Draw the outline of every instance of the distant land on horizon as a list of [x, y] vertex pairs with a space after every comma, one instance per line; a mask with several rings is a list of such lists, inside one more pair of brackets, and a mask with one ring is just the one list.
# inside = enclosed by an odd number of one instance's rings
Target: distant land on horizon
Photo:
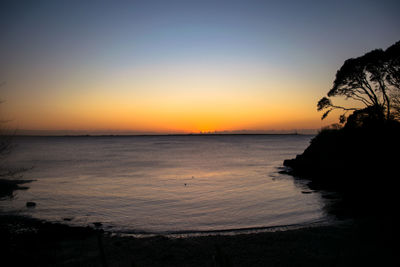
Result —
[[[347, 59], [360, 56], [375, 49], [389, 49], [400, 37], [399, 0], [314, 1], [162, 1], [60, 1], [44, 0], [39, 1], [2, 1], [0, 16], [3, 40], [0, 44], [0, 129], [11, 133], [31, 135], [149, 135], [172, 134], [265, 134], [316, 133], [322, 127], [336, 123], [342, 111], [335, 109], [322, 122], [317, 103], [333, 85], [335, 74]], [[348, 107], [363, 106], [359, 99], [348, 99]]]
[[17, 130], [16, 135], [21, 136], [77, 136], [88, 135], [92, 136], [117, 135], [117, 136], [121, 135], [214, 135], [212, 134], [218, 135], [241, 134], [246, 135], [246, 134], [250, 135], [267, 134], [314, 134], [318, 133], [319, 129], [300, 129], [278, 130], [245, 130], [219, 131], [197, 132], [182, 132], [178, 131], [174, 132], [162, 132], [140, 131], [135, 131], [123, 130], [119, 131], [115, 130], [31, 130], [24, 129], [20, 130]]

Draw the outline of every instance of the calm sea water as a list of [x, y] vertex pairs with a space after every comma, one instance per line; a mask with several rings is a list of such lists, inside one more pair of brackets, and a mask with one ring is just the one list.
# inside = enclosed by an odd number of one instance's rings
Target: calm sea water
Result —
[[[119, 137], [40, 137], [20, 138], [15, 141], [17, 145], [8, 161], [10, 166], [34, 167], [23, 175], [25, 179], [37, 179], [29, 185], [29, 190], [17, 192], [14, 199], [0, 201], [0, 209], [4, 211], [15, 211], [35, 217], [52, 221], [63, 221], [65, 217], [72, 220], [65, 223], [77, 225], [86, 225], [96, 222], [101, 222], [104, 228], [117, 232], [134, 233], [156, 233], [189, 232], [222, 230], [266, 227], [316, 222], [324, 219], [321, 196], [317, 193], [302, 194], [306, 187], [289, 176], [277, 173], [284, 159], [291, 158], [305, 150], [312, 136], [266, 135], [264, 136], [153, 136]], [[26, 201], [33, 201], [38, 204], [35, 208], [25, 208]]]

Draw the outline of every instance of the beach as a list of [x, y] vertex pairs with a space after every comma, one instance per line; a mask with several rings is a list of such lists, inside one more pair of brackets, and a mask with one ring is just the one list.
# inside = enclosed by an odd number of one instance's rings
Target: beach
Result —
[[[114, 232], [164, 234], [172, 232], [202, 232], [219, 230], [248, 229], [298, 224], [306, 224], [327, 219], [323, 207], [326, 202], [319, 192], [311, 192], [302, 181], [295, 180], [289, 175], [279, 173], [283, 160], [303, 151], [312, 136], [292, 135], [282, 135], [228, 136], [140, 136], [56, 137], [15, 137], [16, 148], [4, 164], [13, 168], [24, 167], [33, 167], [22, 174], [24, 179], [36, 180], [28, 184], [29, 189], [16, 191], [16, 197], [0, 201], [0, 211], [5, 212], [13, 212], [52, 222], [60, 222], [75, 226], [86, 226], [100, 221], [104, 229]], [[26, 202], [36, 202], [36, 207], [26, 208]]]
[[394, 227], [387, 221], [370, 219], [344, 220], [333, 225], [312, 227], [284, 231], [231, 235], [216, 235], [180, 238], [170, 238], [163, 236], [156, 236], [144, 238], [125, 237], [86, 227], [71, 227], [60, 224], [55, 224], [15, 215], [0, 215], [1, 243], [1, 259], [5, 266], [147, 266], [394, 266], [396, 261], [395, 248], [392, 244], [396, 236], [393, 231]]
[[245, 266], [399, 266], [398, 173], [400, 142], [400, 1], [223, 1], [44, 1], [1, 1], [0, 17], [3, 40], [0, 45], [0, 256], [0, 267], [17, 266], [63, 267], [68, 266]]
[[[109, 228], [106, 220], [98, 220], [92, 215], [94, 221], [79, 222], [79, 212], [77, 218], [64, 215], [65, 209], [54, 209], [55, 220], [40, 217], [41, 213], [59, 203], [61, 208], [65, 206], [68, 199], [56, 202], [42, 200], [51, 187], [57, 189], [57, 197], [63, 192], [73, 192], [72, 200], [80, 196], [93, 195], [95, 187], [102, 192], [108, 192], [99, 185], [107, 184], [96, 182], [93, 176], [66, 175], [73, 169], [65, 167], [64, 161], [56, 162], [51, 161], [42, 156], [32, 156], [27, 154], [27, 158], [41, 158], [42, 164], [30, 172], [24, 173], [24, 177], [38, 179], [34, 181], [28, 180], [2, 180], [2, 188], [7, 189], [2, 194], [3, 207], [13, 207], [14, 203], [20, 203], [21, 207], [10, 212], [2, 211], [0, 216], [1, 262], [3, 266], [214, 266], [393, 266], [396, 261], [395, 247], [392, 245], [399, 235], [391, 212], [371, 210], [369, 214], [355, 215], [348, 203], [336, 202], [338, 197], [321, 191], [308, 189], [302, 181], [280, 174], [276, 168], [264, 169], [264, 162], [252, 161], [248, 163], [248, 174], [258, 165], [262, 174], [264, 170], [269, 170], [272, 176], [260, 176], [260, 180], [268, 182], [270, 186], [284, 185], [275, 188], [285, 189], [279, 193], [292, 192], [290, 197], [280, 199], [282, 208], [286, 208], [292, 203], [287, 200], [293, 199], [300, 204], [294, 206], [297, 210], [302, 209], [304, 213], [315, 210], [335, 219], [318, 224], [309, 220], [294, 227], [289, 227], [271, 222], [275, 217], [271, 216], [264, 219], [265, 226], [272, 225], [283, 227], [264, 228], [261, 232], [253, 228], [248, 231], [212, 231], [197, 233], [188, 231], [173, 235], [164, 234], [160, 232], [130, 235], [116, 227]], [[177, 195], [193, 194], [198, 191], [189, 191], [200, 187], [198, 175], [192, 177], [179, 168], [174, 168], [174, 173], [178, 171], [184, 173], [188, 180], [175, 180], [169, 185], [161, 180], [150, 188], [167, 188], [177, 190]], [[127, 208], [138, 207], [133, 201], [129, 206], [122, 202], [125, 206], [112, 205], [113, 209], [119, 206], [120, 214], [129, 215], [130, 220], [143, 220], [145, 213], [139, 213], [137, 209], [129, 212]], [[248, 139], [238, 154], [245, 154], [250, 140], [256, 145], [265, 144], [266, 138], [280, 145], [278, 137], [256, 137], [259, 139]], [[267, 210], [268, 202], [274, 202], [273, 198], [266, 198], [264, 202], [249, 210], [249, 219], [255, 216], [261, 208]], [[253, 193], [260, 189], [264, 195], [270, 192], [259, 183], [251, 184], [245, 179], [247, 188], [253, 188]], [[224, 179], [220, 186], [222, 191], [215, 192], [218, 197], [224, 190], [228, 192], [227, 198], [234, 196], [233, 191], [225, 190], [231, 179]], [[82, 164], [83, 169], [78, 169], [80, 174], [98, 169], [100, 165]], [[191, 203], [186, 210], [190, 213], [199, 210], [193, 208], [195, 203], [205, 201], [209, 197], [197, 197], [195, 202]], [[157, 218], [156, 214], [172, 210], [165, 202], [156, 213], [146, 215]], [[137, 182], [131, 178], [128, 180], [113, 180], [130, 182], [126, 188], [137, 189]], [[122, 139], [100, 139], [102, 143], [116, 147], [114, 143]], [[80, 147], [85, 142], [91, 142], [98, 147], [99, 141], [91, 139], [78, 139]], [[90, 203], [89, 210], [96, 208], [99, 203], [104, 203], [99, 199]], [[285, 151], [288, 155], [302, 148], [297, 145]], [[217, 139], [214, 144], [220, 144], [226, 147], [227, 139]], [[160, 146], [160, 140], [152, 138], [150, 145]], [[65, 176], [64, 180], [53, 178], [54, 173], [59, 173]], [[298, 218], [298, 214], [288, 212], [286, 218]], [[43, 146], [44, 139], [34, 139], [37, 145]], [[237, 206], [239, 202], [232, 202], [231, 206], [226, 206], [231, 210]], [[241, 194], [248, 197], [251, 203], [258, 203], [248, 194]], [[279, 154], [273, 162], [280, 160], [287, 154]], [[27, 201], [33, 201], [35, 207], [26, 207]], [[286, 144], [288, 140], [301, 137], [282, 137]], [[99, 206], [98, 211], [105, 215], [107, 210]], [[130, 161], [122, 166], [137, 166]], [[59, 147], [63, 139], [54, 139]], [[123, 192], [109, 191], [110, 196]], [[170, 140], [163, 140], [162, 146], [171, 146], [165, 142]], [[257, 195], [259, 200], [269, 196]], [[321, 199], [321, 202], [313, 202], [312, 199]], [[185, 221], [188, 216], [183, 216], [181, 221]], [[211, 226], [217, 229], [215, 221]], [[149, 226], [142, 223], [142, 229]], [[46, 186], [46, 181], [54, 187]], [[199, 162], [195, 156], [193, 162]], [[212, 179], [218, 181], [219, 176]], [[85, 194], [77, 194], [83, 190]], [[317, 207], [312, 203], [320, 203]], [[234, 217], [226, 217], [234, 221]], [[205, 224], [211, 220], [204, 220]], [[71, 147], [71, 142], [66, 143]], [[166, 217], [161, 219], [170, 220]]]

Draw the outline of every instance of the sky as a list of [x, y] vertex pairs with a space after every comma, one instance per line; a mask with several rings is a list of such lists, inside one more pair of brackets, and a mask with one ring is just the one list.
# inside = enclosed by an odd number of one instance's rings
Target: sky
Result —
[[192, 133], [213, 131], [319, 129], [338, 120], [335, 114], [322, 122], [315, 103], [331, 88], [336, 72], [347, 58], [360, 56], [375, 48], [386, 48], [400, 39], [400, 1], [290, 1], [286, 0], [274, 1], [151, 1], [0, 1], [0, 28], [2, 39], [0, 43], [0, 106], [1, 118], [9, 120], [8, 127], [19, 129], [55, 131], [156, 133]]

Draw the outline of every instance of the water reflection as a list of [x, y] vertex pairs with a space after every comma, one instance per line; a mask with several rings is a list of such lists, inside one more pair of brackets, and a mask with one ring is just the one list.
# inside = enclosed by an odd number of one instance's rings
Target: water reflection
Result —
[[[277, 172], [277, 167], [281, 165], [284, 159], [292, 157], [305, 149], [311, 137], [307, 136], [161, 136], [156, 137], [133, 137], [127, 138], [109, 137], [29, 138], [17, 140], [20, 144], [9, 163], [36, 165], [26, 176], [37, 180], [28, 191], [19, 192], [16, 199], [0, 203], [2, 210], [20, 210], [24, 214], [29, 214], [35, 217], [72, 224], [83, 225], [101, 221], [104, 227], [123, 232], [148, 232], [153, 233], [227, 230], [232, 229], [266, 228], [281, 225], [294, 225], [319, 221], [326, 219], [321, 202], [321, 197], [319, 193], [307, 194], [302, 193], [305, 189], [302, 183]], [[23, 209], [26, 201], [36, 201], [37, 207], [33, 210]]]

